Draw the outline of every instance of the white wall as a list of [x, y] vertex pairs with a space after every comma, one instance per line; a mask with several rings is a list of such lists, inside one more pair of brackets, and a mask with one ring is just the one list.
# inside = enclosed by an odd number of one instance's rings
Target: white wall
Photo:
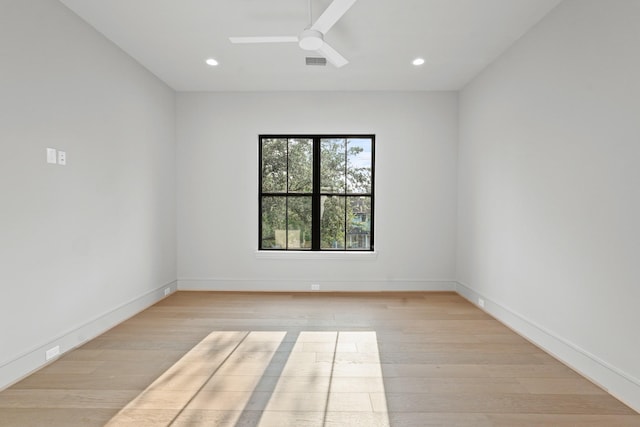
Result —
[[[179, 93], [177, 98], [178, 226], [178, 273], [180, 289], [310, 290], [310, 283], [320, 283], [322, 290], [452, 289], [455, 271], [455, 249], [457, 102], [455, 93], [406, 93], [282, 92], [278, 93]], [[258, 209], [257, 187], [258, 137], [262, 133], [372, 133], [376, 135], [376, 180], [375, 241], [377, 257], [348, 262], [343, 259], [321, 259], [256, 258]]]
[[[44, 362], [44, 349], [59, 344], [63, 352], [160, 297], [163, 285], [175, 285], [175, 93], [58, 2], [49, 0], [3, 0], [0, 6], [0, 236], [0, 389]], [[67, 151], [68, 166], [48, 165], [45, 161], [45, 147], [53, 147]]]
[[636, 408], [640, 408], [640, 311], [637, 306], [640, 299], [640, 126], [640, 3], [636, 0], [567, 0], [460, 93], [458, 276], [461, 292], [470, 298], [485, 297], [489, 309]]

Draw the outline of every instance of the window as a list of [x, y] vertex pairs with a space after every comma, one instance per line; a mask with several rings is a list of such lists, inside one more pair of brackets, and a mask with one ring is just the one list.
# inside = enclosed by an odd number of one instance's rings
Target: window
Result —
[[375, 137], [371, 135], [323, 135], [319, 136], [283, 135], [260, 135], [259, 142], [259, 250], [334, 251], [373, 251], [374, 165], [374, 149]]

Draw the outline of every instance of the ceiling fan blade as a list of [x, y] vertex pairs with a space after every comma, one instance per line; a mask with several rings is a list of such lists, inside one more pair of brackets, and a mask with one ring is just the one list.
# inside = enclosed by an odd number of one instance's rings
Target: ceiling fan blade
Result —
[[337, 68], [339, 68], [347, 64], [349, 61], [329, 45], [325, 42], [322, 46], [317, 52], [323, 56], [333, 65]]
[[273, 43], [294, 42], [298, 42], [298, 36], [256, 36], [254, 37], [228, 37], [231, 43], [239, 44], [260, 43]]
[[334, 0], [327, 8], [311, 27], [310, 29], [319, 31], [325, 35], [331, 28], [347, 11], [357, 0]]

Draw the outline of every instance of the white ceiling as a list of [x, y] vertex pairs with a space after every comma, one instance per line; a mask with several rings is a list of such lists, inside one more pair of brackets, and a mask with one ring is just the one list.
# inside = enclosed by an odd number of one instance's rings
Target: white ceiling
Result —
[[[358, 0], [327, 34], [325, 40], [351, 62], [340, 69], [305, 65], [305, 53], [294, 43], [250, 45], [231, 45], [228, 36], [279, 35], [298, 35], [308, 24], [308, 0], [59, 0], [174, 89], [180, 91], [367, 90], [455, 90], [460, 89], [556, 6], [561, 0]], [[313, 0], [314, 21], [332, 0]], [[419, 55], [427, 61], [422, 67], [414, 67], [409, 62]], [[220, 62], [219, 67], [208, 67], [203, 61], [212, 56]]]

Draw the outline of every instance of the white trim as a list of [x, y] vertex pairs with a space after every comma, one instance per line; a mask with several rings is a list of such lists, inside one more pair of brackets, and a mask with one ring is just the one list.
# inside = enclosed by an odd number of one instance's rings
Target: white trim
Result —
[[483, 310], [544, 350], [603, 388], [609, 393], [636, 411], [640, 412], [640, 380], [610, 364], [575, 344], [525, 317], [475, 291], [469, 286], [460, 282], [456, 282], [456, 292], [474, 304], [478, 306], [478, 298], [484, 298], [484, 305]]
[[[67, 331], [52, 339], [10, 360], [3, 362], [0, 366], [0, 390], [6, 388], [49, 363], [55, 361], [63, 354], [87, 342], [165, 298], [164, 289], [169, 288], [171, 294], [177, 290], [177, 281], [172, 281], [135, 298], [86, 322], [82, 325]], [[49, 361], [45, 360], [45, 351], [56, 346], [60, 346], [60, 354]]]
[[273, 292], [311, 292], [311, 284], [320, 284], [320, 291], [344, 292], [409, 291], [455, 291], [455, 281], [449, 280], [417, 280], [413, 279], [383, 280], [311, 280], [307, 278], [293, 279], [244, 279], [222, 278], [178, 278], [178, 290], [195, 291], [250, 291]]
[[372, 260], [377, 258], [377, 252], [373, 251], [290, 251], [264, 251], [257, 250], [254, 256], [258, 259], [284, 259], [289, 260], [293, 259], [314, 260]]

